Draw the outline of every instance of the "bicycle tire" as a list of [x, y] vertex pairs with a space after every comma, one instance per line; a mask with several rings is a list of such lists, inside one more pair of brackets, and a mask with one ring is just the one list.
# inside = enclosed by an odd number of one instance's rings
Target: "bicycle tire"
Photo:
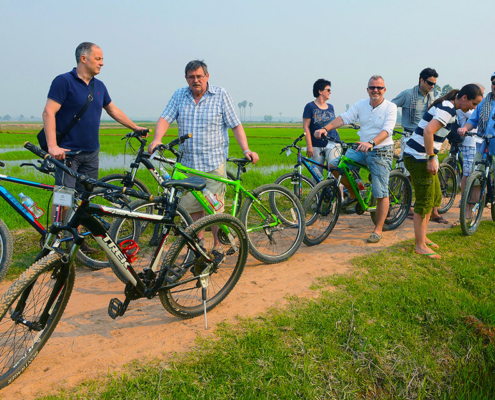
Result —
[[457, 192], [457, 181], [456, 174], [453, 168], [449, 164], [443, 163], [439, 166], [438, 176], [440, 183], [440, 187], [442, 194], [442, 200], [441, 204], [438, 208], [438, 213], [441, 214], [445, 213], [451, 208], [454, 203]]
[[[158, 238], [162, 224], [156, 224], [152, 223], [142, 224], [137, 220], [118, 218], [113, 223], [109, 230], [109, 234], [114, 241], [119, 244], [128, 239], [134, 240], [139, 245], [139, 250], [136, 256], [136, 260], [132, 262], [133, 268], [138, 271], [150, 266], [151, 259], [155, 252], [158, 242]], [[156, 207], [156, 204], [143, 200], [137, 200], [130, 204], [131, 210], [136, 212], [155, 213], [159, 211]], [[192, 225], [192, 219], [185, 209], [179, 205], [176, 214], [175, 222], [183, 228]], [[162, 257], [163, 258], [170, 246], [178, 237], [176, 231], [172, 228], [163, 245], [165, 246]], [[115, 275], [125, 284], [129, 281], [127, 278], [120, 270], [110, 258], [109, 263]]]
[[462, 170], [462, 166], [459, 160], [458, 162], [454, 157], [450, 156], [448, 156], [443, 160], [442, 164], [447, 164], [451, 166], [454, 170], [455, 172], [457, 185], [457, 189], [456, 193], [459, 193], [461, 189]]
[[[390, 203], [388, 213], [383, 226], [382, 230], [387, 231], [395, 229], [403, 223], [407, 216], [412, 202], [412, 188], [408, 178], [402, 173], [396, 170], [390, 171], [389, 184], [389, 199]], [[376, 211], [370, 211], [370, 215], [373, 222], [376, 226]], [[370, 202], [370, 206], [377, 204], [374, 196]]]
[[[469, 236], [475, 233], [481, 221], [484, 209], [486, 197], [485, 187], [486, 185], [486, 181], [485, 177], [481, 171], [474, 171], [467, 180], [461, 199], [460, 210], [460, 223], [463, 234]], [[480, 191], [473, 200], [473, 192], [477, 186]], [[467, 211], [468, 207], [471, 207], [471, 217], [467, 219]], [[479, 186], [475, 184], [478, 179]]]
[[[66, 280], [64, 286], [60, 289], [50, 308], [51, 314], [43, 329], [39, 331], [28, 328], [25, 323], [19, 321], [20, 319], [33, 323], [38, 321], [54, 289], [54, 285], [57, 281], [57, 277], [54, 273], [62, 262], [62, 256], [55, 252], [39, 260], [26, 270], [12, 285], [0, 300], [0, 361], [0, 388], [7, 386], [24, 371], [38, 354], [53, 332], [68, 302], [74, 283], [75, 275], [74, 270], [71, 266], [68, 276], [58, 278]], [[25, 290], [29, 290], [29, 294], [22, 312], [15, 321], [12, 317], [15, 308], [22, 304], [16, 301], [22, 301], [21, 296], [26, 295]]]
[[4, 222], [0, 218], [0, 282], [4, 279], [11, 264], [13, 252], [13, 242], [11, 234], [8, 228]]
[[308, 246], [313, 246], [318, 244], [325, 240], [335, 227], [339, 217], [341, 205], [341, 193], [340, 189], [334, 180], [328, 180], [328, 179], [317, 184], [307, 197], [304, 206], [306, 221], [305, 235], [303, 241]]
[[[223, 211], [227, 214], [232, 214], [233, 200], [235, 193], [233, 186], [229, 185], [226, 185], [226, 189], [224, 201], [224, 204], [225, 210]], [[240, 215], [239, 214], [242, 203], [242, 192], [239, 192], [239, 194], [237, 204], [237, 209], [236, 216]], [[232, 172], [228, 171], [227, 170], [227, 178], [232, 181], [236, 181], [236, 177]]]
[[[229, 240], [222, 247], [224, 257], [222, 262], [211, 270], [206, 294], [207, 298], [206, 307], [207, 312], [217, 306], [232, 290], [241, 276], [247, 259], [248, 251], [247, 233], [244, 226], [237, 218], [227, 214], [213, 214], [205, 217], [197, 221], [186, 229], [186, 232], [194, 238], [199, 232], [204, 231], [204, 249], [211, 255], [214, 249], [214, 239], [212, 233], [206, 229], [221, 225], [226, 226], [232, 234], [232, 239], [235, 243], [237, 251]], [[202, 296], [202, 289], [198, 279], [189, 280], [194, 276], [198, 276], [204, 269], [205, 262], [195, 258], [191, 263], [188, 248], [188, 242], [186, 238], [180, 237], [171, 246], [165, 257], [164, 266], [174, 266], [173, 270], [182, 270], [186, 272], [175, 282], [178, 286], [165, 288], [158, 294], [164, 308], [174, 316], [189, 319], [200, 315], [204, 312]], [[169, 270], [166, 275], [166, 279], [175, 277]], [[189, 261], [192, 266], [184, 268], [184, 263]]]
[[[238, 217], [245, 226], [248, 233], [248, 240], [251, 255], [258, 260], [268, 264], [278, 263], [289, 259], [299, 248], [304, 238], [305, 230], [304, 209], [298, 198], [289, 190], [281, 185], [271, 184], [266, 184], [252, 191], [252, 195], [260, 202], [263, 207], [259, 207], [253, 198], [246, 198]], [[277, 223], [274, 218], [274, 214], [278, 218]], [[269, 213], [263, 210], [271, 210]], [[270, 227], [269, 224], [277, 224]]]
[[301, 190], [299, 190], [299, 174], [293, 172], [284, 174], [277, 178], [274, 183], [284, 186], [297, 196], [303, 205], [307, 197], [314, 187], [316, 186], [311, 179], [301, 174]]

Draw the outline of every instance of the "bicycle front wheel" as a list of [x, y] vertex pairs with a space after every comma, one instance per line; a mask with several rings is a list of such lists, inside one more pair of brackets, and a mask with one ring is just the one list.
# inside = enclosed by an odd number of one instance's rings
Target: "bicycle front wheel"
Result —
[[[309, 178], [303, 175], [299, 175], [298, 173], [288, 173], [283, 175], [276, 179], [274, 183], [284, 186], [297, 196], [303, 205], [307, 197], [315, 185]], [[301, 187], [299, 187], [299, 176], [301, 179]]]
[[[109, 234], [116, 243], [120, 245], [126, 240], [132, 240], [136, 242], [139, 247], [139, 251], [135, 254], [136, 258], [132, 263], [134, 269], [140, 271], [149, 266], [159, 244], [159, 239], [163, 226], [161, 223], [150, 223], [139, 220], [127, 219], [120, 218], [115, 220], [110, 229]], [[158, 265], [162, 265], [162, 261], [171, 244], [177, 239], [178, 235], [177, 226], [185, 228], [193, 223], [189, 214], [179, 204], [174, 219], [174, 225], [162, 244], [163, 250], [160, 261], [158, 259]], [[139, 212], [149, 214], [163, 215], [163, 209], [157, 208], [157, 204], [142, 200], [137, 200], [130, 204], [130, 209], [134, 212]], [[128, 282], [127, 278], [110, 258], [109, 260], [110, 266], [117, 277], [124, 283]]]
[[456, 183], [457, 185], [456, 190], [456, 194], [460, 192], [461, 188], [462, 170], [462, 166], [459, 159], [459, 161], [457, 161], [455, 157], [449, 156], [443, 160], [442, 164], [447, 164], [451, 166], [455, 173], [456, 177]]
[[282, 186], [274, 184], [268, 184], [255, 189], [252, 193], [254, 199], [250, 197], [245, 200], [239, 217], [246, 227], [251, 255], [260, 261], [270, 264], [277, 263], [287, 260], [299, 249], [305, 234], [305, 228], [304, 209], [297, 197], [289, 190]]
[[[245, 228], [237, 218], [226, 214], [213, 214], [205, 217], [197, 221], [186, 229], [187, 233], [198, 242], [203, 234], [202, 246], [213, 262], [209, 262], [202, 256], [198, 257], [190, 251], [187, 238], [181, 237], [172, 244], [165, 258], [164, 264], [167, 269], [165, 280], [171, 284], [160, 291], [159, 297], [165, 309], [175, 316], [183, 318], [190, 318], [198, 316], [204, 312], [202, 292], [203, 288], [200, 281], [200, 275], [204, 275], [207, 282], [206, 295], [206, 310], [209, 311], [219, 304], [232, 290], [241, 276], [247, 259], [248, 249], [247, 234]], [[228, 234], [224, 233], [224, 229], [229, 230]], [[214, 236], [218, 231], [218, 238]]]
[[460, 224], [463, 232], [467, 237], [475, 233], [481, 221], [485, 204], [486, 194], [486, 180], [484, 174], [480, 171], [474, 171], [468, 179], [461, 198], [460, 213]]
[[449, 164], [443, 163], [439, 166], [438, 175], [442, 195], [442, 199], [441, 204], [438, 208], [438, 212], [441, 214], [447, 212], [451, 208], [454, 203], [457, 192], [457, 180], [455, 172], [453, 168]]
[[8, 228], [4, 222], [0, 218], [0, 281], [3, 280], [10, 266], [12, 258], [13, 250], [13, 244], [12, 237]]
[[[395, 229], [401, 225], [407, 217], [412, 201], [412, 188], [408, 178], [402, 173], [396, 170], [390, 172], [389, 183], [389, 210], [383, 226], [383, 231], [387, 231]], [[371, 218], [375, 226], [377, 222], [376, 211], [370, 211]], [[370, 205], [376, 204], [376, 199], [373, 198]]]
[[[0, 388], [7, 386], [22, 373], [38, 354], [54, 330], [68, 302], [74, 283], [74, 270], [62, 263], [61, 254], [55, 253], [40, 259], [21, 275], [12, 285], [0, 300]], [[46, 314], [46, 320], [41, 320], [44, 313]]]
[[336, 224], [339, 216], [341, 204], [341, 192], [336, 180], [326, 180], [321, 182], [316, 186], [313, 189], [307, 197], [304, 205], [306, 224], [304, 243], [309, 246], [317, 245], [327, 238], [332, 231]]

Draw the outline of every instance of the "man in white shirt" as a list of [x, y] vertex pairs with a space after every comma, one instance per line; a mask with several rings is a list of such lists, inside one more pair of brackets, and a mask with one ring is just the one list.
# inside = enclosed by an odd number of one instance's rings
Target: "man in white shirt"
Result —
[[[358, 133], [360, 139], [357, 150], [349, 149], [345, 155], [358, 163], [368, 166], [372, 179], [372, 194], [377, 200], [376, 223], [374, 231], [368, 238], [368, 243], [377, 243], [381, 240], [383, 227], [389, 208], [388, 182], [392, 165], [393, 151], [393, 141], [392, 137], [397, 117], [397, 106], [383, 98], [386, 91], [384, 80], [381, 76], [375, 75], [370, 78], [367, 90], [369, 98], [361, 100], [322, 129], [315, 132], [315, 137], [319, 138], [327, 132], [358, 120], [361, 128]], [[340, 181], [349, 190], [350, 198], [341, 205], [346, 208], [358, 201], [347, 179], [344, 175]], [[331, 161], [332, 166], [338, 165], [338, 159]]]

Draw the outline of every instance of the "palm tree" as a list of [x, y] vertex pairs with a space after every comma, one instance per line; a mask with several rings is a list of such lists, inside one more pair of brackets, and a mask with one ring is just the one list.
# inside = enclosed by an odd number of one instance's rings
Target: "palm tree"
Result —
[[253, 105], [253, 103], [251, 102], [248, 104], [250, 108], [250, 122], [252, 120], [252, 116], [251, 113]]
[[238, 103], [238, 105], [240, 112], [240, 118], [242, 122], [242, 103]]
[[281, 118], [282, 112], [279, 112], [280, 117], [279, 120], [281, 123]]
[[248, 104], [246, 100], [245, 100], [241, 103], [242, 105], [242, 106], [244, 109], [244, 121], [246, 120], [246, 116], [245, 113], [247, 104]]

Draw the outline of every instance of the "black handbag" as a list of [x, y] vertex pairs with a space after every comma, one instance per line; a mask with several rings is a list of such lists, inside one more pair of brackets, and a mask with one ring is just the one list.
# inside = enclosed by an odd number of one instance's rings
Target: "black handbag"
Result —
[[[56, 140], [58, 145], [74, 126], [82, 117], [86, 111], [89, 107], [91, 102], [93, 101], [94, 85], [94, 79], [90, 87], [90, 92], [88, 96], [87, 100], [85, 104], [79, 112], [74, 117], [64, 131], [60, 133], [57, 129], [56, 131]], [[39, 147], [46, 152], [48, 152], [46, 137], [45, 133], [44, 128], [37, 134], [37, 138], [39, 143]]]

